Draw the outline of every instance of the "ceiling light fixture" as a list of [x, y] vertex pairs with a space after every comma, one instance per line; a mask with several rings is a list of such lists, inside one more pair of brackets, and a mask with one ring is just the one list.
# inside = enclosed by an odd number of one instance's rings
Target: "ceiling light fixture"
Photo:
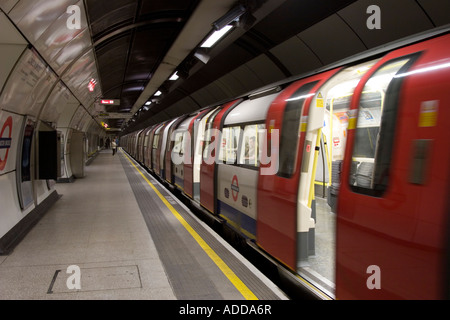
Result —
[[208, 38], [207, 40], [202, 43], [200, 47], [205, 48], [210, 48], [226, 35], [233, 27], [234, 26], [228, 25], [217, 31], [213, 32]]
[[198, 48], [194, 54], [194, 58], [195, 57], [202, 62], [202, 63], [207, 64], [210, 59], [210, 57], [208, 53], [208, 49], [206, 48]]
[[169, 79], [169, 80], [174, 81], [178, 80], [179, 79], [179, 75], [178, 77], [177, 72], [175, 72]]
[[217, 31], [221, 30], [233, 22], [239, 20], [240, 17], [246, 12], [246, 8], [242, 5], [237, 5], [239, 6], [234, 7], [223, 16], [217, 20], [212, 24], [213, 28]]

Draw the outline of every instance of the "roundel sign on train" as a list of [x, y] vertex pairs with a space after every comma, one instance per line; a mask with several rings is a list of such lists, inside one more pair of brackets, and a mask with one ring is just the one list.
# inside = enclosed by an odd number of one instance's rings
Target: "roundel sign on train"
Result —
[[231, 187], [233, 200], [236, 202], [238, 198], [239, 192], [239, 188], [238, 179], [236, 175], [234, 175], [232, 180]]
[[[12, 131], [12, 126], [13, 122], [11, 116], [9, 116], [6, 120], [1, 129], [0, 136], [0, 171], [3, 171], [5, 169], [11, 144], [12, 138], [11, 139]], [[7, 134], [6, 132], [8, 128], [9, 129]], [[1, 151], [6, 150], [6, 153]]]

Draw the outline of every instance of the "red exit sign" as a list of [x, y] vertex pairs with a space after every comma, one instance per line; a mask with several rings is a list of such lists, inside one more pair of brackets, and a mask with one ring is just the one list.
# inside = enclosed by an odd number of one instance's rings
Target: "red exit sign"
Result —
[[120, 104], [120, 100], [114, 99], [102, 99], [101, 101], [100, 99], [100, 104], [105, 105], [118, 105]]

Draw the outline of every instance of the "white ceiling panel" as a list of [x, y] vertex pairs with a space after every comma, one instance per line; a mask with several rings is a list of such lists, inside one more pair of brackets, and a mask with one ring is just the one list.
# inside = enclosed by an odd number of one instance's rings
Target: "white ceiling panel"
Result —
[[[266, 85], [280, 80], [286, 77], [280, 70], [266, 55], [262, 54], [247, 63], [246, 64], [250, 71], [254, 73], [260, 80], [263, 85]], [[261, 87], [260, 85], [255, 88]]]
[[171, 110], [167, 110], [167, 114], [169, 114], [171, 118], [172, 117], [178, 116], [181, 114], [186, 114], [190, 113], [194, 110], [198, 109], [199, 107], [197, 103], [193, 101], [190, 97], [186, 97], [178, 102], [169, 109]]
[[16, 4], [19, 0], [3, 0], [1, 1], [0, 2], [0, 7], [4, 12], [8, 13]]
[[228, 98], [228, 97], [221, 87], [217, 82], [214, 82], [206, 87], [207, 89], [211, 94], [214, 97], [214, 101], [208, 103], [208, 105], [215, 102], [223, 100]]
[[10, 73], [18, 59], [25, 49], [25, 45], [18, 45], [0, 44], [1, 59], [0, 68], [0, 94], [5, 83], [10, 74]]
[[295, 36], [275, 47], [270, 52], [275, 55], [291, 73], [291, 74], [296, 75], [309, 71], [313, 68], [313, 69], [321, 67], [322, 65], [320, 61], [308, 47], [296, 36]]
[[3, 44], [8, 44], [27, 45], [28, 43], [16, 28], [2, 12], [0, 12], [0, 43]]
[[192, 98], [201, 106], [206, 106], [211, 103], [215, 101], [216, 101], [213, 94], [211, 94], [210, 90], [206, 87], [203, 88], [191, 94]]
[[257, 73], [255, 73], [247, 64], [242, 66], [241, 66], [232, 71], [233, 76], [238, 79], [243, 86], [243, 92], [241, 92], [237, 93], [237, 95], [246, 93], [262, 86], [265, 84], [263, 80], [264, 79], [259, 78]]
[[335, 14], [314, 25], [298, 35], [301, 40], [311, 49], [324, 65], [326, 65], [365, 50], [366, 48], [359, 38], [339, 16]]
[[246, 92], [246, 88], [239, 78], [236, 78], [234, 74], [233, 73], [229, 73], [222, 77], [216, 81], [221, 88], [226, 94], [229, 97], [236, 97], [239, 93], [243, 93]]
[[427, 14], [432, 20], [436, 26], [442, 26], [450, 23], [450, 0], [418, 0], [418, 1]]
[[65, 113], [65, 108], [69, 102], [71, 97], [71, 93], [67, 90], [66, 86], [59, 82], [54, 88], [47, 101], [41, 113], [40, 118], [45, 121], [56, 123], [58, 123], [59, 118], [64, 111]]
[[[371, 48], [432, 28], [432, 24], [424, 12], [415, 1], [407, 0], [360, 0], [339, 11], [339, 15], [358, 35], [367, 47]], [[369, 29], [366, 24], [372, 14], [367, 14], [367, 8], [371, 5], [377, 5], [380, 9], [380, 23], [381, 29]]]
[[25, 35], [31, 43], [35, 43], [41, 36], [54, 22], [56, 20], [63, 15], [69, 16], [66, 12], [68, 7], [77, 3], [77, 1], [71, 0], [54, 0], [50, 1], [46, 0], [34, 0], [32, 1], [22, 0], [13, 8], [9, 14], [10, 17]]
[[[33, 107], [34, 102], [39, 98], [39, 93], [44, 81], [46, 81], [45, 76], [49, 76], [50, 74], [46, 67], [45, 63], [31, 50], [26, 50], [15, 66], [5, 85], [0, 98], [0, 105], [3, 109], [20, 114], [29, 114], [35, 116], [41, 111]], [[27, 101], [32, 104], [27, 104]], [[52, 82], [48, 84], [51, 86]]]

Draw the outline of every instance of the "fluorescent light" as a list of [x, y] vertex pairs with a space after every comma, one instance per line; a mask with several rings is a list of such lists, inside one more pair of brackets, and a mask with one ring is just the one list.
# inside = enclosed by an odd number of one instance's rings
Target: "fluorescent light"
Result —
[[226, 34], [234, 27], [230, 25], [228, 25], [218, 31], [216, 31], [200, 46], [204, 48], [209, 48], [211, 47], [221, 39]]
[[147, 101], [145, 104], [145, 106], [147, 106], [151, 105], [152, 102], [151, 101]]
[[174, 81], [179, 79], [179, 75], [178, 77], [177, 72], [175, 72], [169, 79], [169, 80]]
[[155, 96], [161, 96], [162, 94], [162, 92], [161, 91], [157, 91], [155, 94]]
[[441, 64], [436, 66], [428, 67], [423, 68], [408, 72], [396, 75], [394, 78], [406, 77], [407, 76], [419, 73], [421, 73], [438, 70], [441, 69], [450, 67], [450, 63], [444, 63], [446, 64]]
[[312, 94], [308, 94], [292, 98], [287, 99], [285, 100], [286, 102], [295, 101], [303, 99], [306, 99], [310, 97], [315, 95], [315, 93], [310, 93]]

